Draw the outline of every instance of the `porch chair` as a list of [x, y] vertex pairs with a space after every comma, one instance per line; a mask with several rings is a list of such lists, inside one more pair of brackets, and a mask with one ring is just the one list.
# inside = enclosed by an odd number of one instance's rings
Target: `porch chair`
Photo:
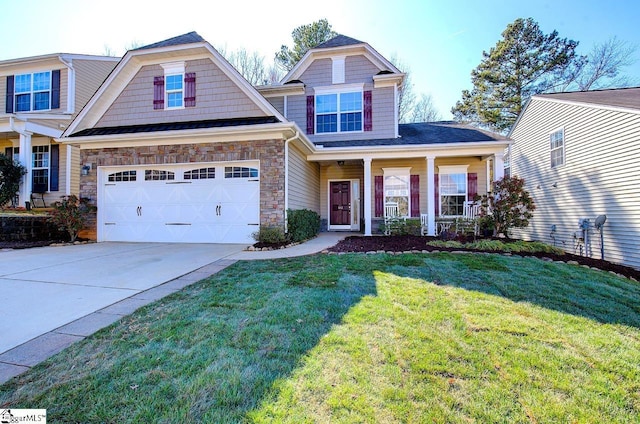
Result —
[[421, 235], [424, 236], [428, 234], [428, 214], [421, 214], [420, 217], [421, 231]]
[[[30, 194], [31, 207], [36, 208], [40, 207], [42, 208], [46, 208], [46, 204], [45, 201], [44, 196], [46, 192], [44, 191], [35, 191]], [[41, 206], [37, 205], [36, 201], [40, 202]]]
[[386, 202], [384, 210], [384, 235], [390, 235], [392, 231], [392, 227], [399, 222], [399, 208], [397, 202]]
[[477, 203], [472, 201], [465, 201], [463, 205], [463, 214], [464, 218], [470, 219], [474, 219], [478, 217], [480, 209], [480, 204]]

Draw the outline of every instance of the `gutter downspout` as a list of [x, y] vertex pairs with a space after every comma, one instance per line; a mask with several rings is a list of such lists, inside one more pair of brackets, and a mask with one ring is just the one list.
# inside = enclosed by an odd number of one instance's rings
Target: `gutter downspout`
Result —
[[58, 58], [64, 65], [68, 67], [67, 84], [68, 89], [67, 98], [67, 113], [73, 114], [75, 110], [75, 70], [72, 63], [72, 59], [69, 60], [64, 58], [61, 54]]
[[285, 171], [284, 194], [284, 207], [285, 229], [285, 233], [288, 232], [288, 212], [289, 200], [288, 196], [289, 188], [289, 143], [293, 140], [299, 138], [299, 131], [296, 130], [295, 134], [290, 138], [285, 140], [284, 147], [284, 167]]

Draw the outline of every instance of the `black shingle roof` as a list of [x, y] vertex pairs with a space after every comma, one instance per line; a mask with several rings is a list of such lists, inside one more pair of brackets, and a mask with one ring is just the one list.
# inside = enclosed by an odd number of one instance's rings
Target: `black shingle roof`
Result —
[[399, 124], [399, 132], [400, 138], [365, 140], [339, 141], [324, 142], [316, 140], [315, 145], [322, 145], [326, 148], [337, 147], [382, 146], [420, 145], [431, 144], [462, 143], [468, 143], [494, 141], [506, 141], [510, 139], [498, 134], [476, 128], [471, 126], [450, 121], [445, 121], [441, 122]]
[[340, 34], [335, 37], [331, 39], [316, 46], [315, 49], [328, 48], [340, 47], [349, 45], [362, 44], [364, 42]]
[[151, 44], [134, 49], [135, 50], [151, 49], [154, 48], [165, 47], [178, 45], [196, 43], [206, 41], [199, 35], [194, 31], [165, 40]]
[[248, 125], [256, 125], [281, 122], [276, 117], [272, 116], [266, 117], [237, 118], [229, 119], [210, 120], [196, 121], [150, 124], [110, 127], [92, 128], [83, 130], [70, 135], [70, 137], [99, 136], [108, 135], [142, 133], [197, 129], [226, 127], [230, 127]]

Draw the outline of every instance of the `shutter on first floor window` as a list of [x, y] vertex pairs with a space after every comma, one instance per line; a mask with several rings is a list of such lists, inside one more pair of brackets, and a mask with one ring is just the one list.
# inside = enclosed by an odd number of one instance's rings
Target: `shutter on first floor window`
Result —
[[372, 91], [364, 91], [363, 96], [363, 103], [364, 103], [363, 107], [364, 111], [363, 110], [364, 118], [364, 131], [372, 131]]
[[411, 206], [410, 217], [420, 217], [420, 201], [419, 194], [420, 190], [419, 183], [419, 175], [410, 175], [410, 200]]
[[439, 174], [434, 174], [434, 193], [435, 215], [436, 217], [440, 215], [439, 194]]
[[59, 191], [59, 166], [60, 158], [59, 149], [59, 145], [55, 144], [56, 145], [50, 145], [50, 184], [49, 191]]
[[309, 134], [314, 134], [314, 126], [315, 112], [314, 103], [315, 101], [314, 96], [307, 96], [307, 122], [306, 133]]
[[184, 82], [185, 80], [185, 88], [184, 107], [196, 107], [196, 74], [192, 72], [190, 73], [185, 73]]
[[478, 177], [477, 173], [468, 173], [467, 176], [467, 180], [468, 185], [467, 189], [468, 199], [469, 201], [473, 201], [476, 199], [474, 199], [477, 194], [477, 177]]
[[154, 93], [153, 106], [154, 110], [159, 110], [164, 109], [164, 76], [155, 76], [154, 79]]
[[379, 217], [383, 216], [384, 204], [384, 185], [383, 176], [374, 176], [374, 191], [375, 217]]
[[53, 70], [51, 76], [51, 109], [56, 109], [60, 108], [60, 70]]
[[5, 113], [14, 113], [14, 76], [9, 74], [6, 78], [6, 108]]

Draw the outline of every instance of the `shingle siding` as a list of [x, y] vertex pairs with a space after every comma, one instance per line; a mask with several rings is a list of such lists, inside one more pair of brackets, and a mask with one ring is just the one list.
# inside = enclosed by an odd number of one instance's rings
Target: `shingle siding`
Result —
[[[605, 259], [640, 268], [640, 210], [637, 206], [640, 200], [640, 114], [533, 99], [511, 135], [515, 141], [511, 154], [512, 173], [525, 179], [527, 188], [532, 195], [537, 207], [529, 228], [512, 232], [517, 236], [554, 243], [551, 233], [551, 226], [556, 224], [555, 244], [567, 251], [574, 253], [574, 233], [579, 231], [578, 222], [579, 218], [589, 218], [593, 222], [597, 215], [606, 214], [607, 220], [604, 230]], [[564, 127], [565, 165], [554, 168], [550, 167], [549, 133]], [[592, 230], [591, 256], [600, 257], [599, 233]]]
[[165, 74], [160, 65], [143, 66], [94, 127], [105, 127], [166, 122], [194, 121], [204, 119], [227, 119], [232, 118], [266, 116], [255, 103], [209, 59], [202, 59], [187, 62], [185, 66], [185, 72], [196, 72], [196, 107], [173, 110], [153, 110], [153, 77]]
[[[373, 77], [380, 70], [363, 55], [345, 57], [345, 84], [364, 83], [364, 90], [372, 90], [372, 106], [373, 124], [372, 131], [348, 133], [308, 135], [313, 142], [320, 143], [324, 141], [361, 140], [387, 138], [395, 138], [395, 93], [393, 87], [374, 88]], [[314, 87], [326, 87], [332, 85], [332, 59], [318, 59], [307, 68], [300, 78], [306, 85], [306, 93], [302, 96], [289, 96], [287, 106], [289, 119], [295, 121], [302, 128], [306, 128], [307, 111], [306, 106], [306, 96], [315, 95]]]

